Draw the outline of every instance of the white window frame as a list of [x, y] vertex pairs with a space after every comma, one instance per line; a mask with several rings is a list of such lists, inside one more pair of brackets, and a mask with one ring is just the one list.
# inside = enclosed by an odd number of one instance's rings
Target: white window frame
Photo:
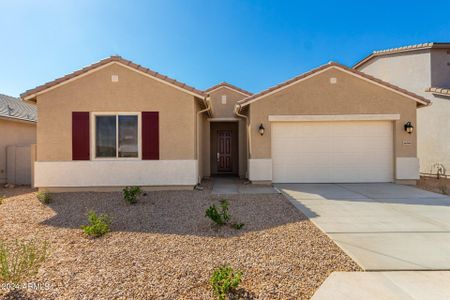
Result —
[[[90, 136], [91, 143], [90, 160], [109, 160], [113, 161], [122, 160], [142, 160], [142, 139], [141, 116], [141, 112], [91, 112], [90, 115], [90, 121], [91, 125]], [[116, 157], [96, 157], [96, 116], [116, 116]], [[118, 125], [118, 117], [122, 115], [127, 116], [137, 116], [138, 128], [138, 157], [118, 157], [119, 146], [118, 148], [119, 139], [118, 134], [119, 134]]]

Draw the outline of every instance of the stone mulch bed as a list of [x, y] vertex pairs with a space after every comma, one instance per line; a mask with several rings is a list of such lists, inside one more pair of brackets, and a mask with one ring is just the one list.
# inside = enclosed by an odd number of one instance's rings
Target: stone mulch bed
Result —
[[434, 177], [427, 177], [421, 176], [420, 180], [417, 183], [417, 187], [421, 188], [422, 189], [434, 192], [446, 195], [450, 195], [450, 178], [440, 178], [438, 179]]
[[[32, 282], [48, 285], [48, 290], [21, 289], [14, 291], [0, 288], [0, 298], [15, 299], [212, 299], [212, 294], [209, 284], [209, 278], [214, 267], [225, 263], [244, 272], [243, 281], [236, 297], [242, 299], [309, 299], [332, 271], [360, 271], [359, 267], [326, 236], [299, 212], [281, 195], [235, 195], [229, 197], [230, 211], [234, 221], [245, 223], [244, 229], [238, 230], [227, 227], [215, 229], [204, 216], [206, 208], [218, 199], [210, 194], [209, 187], [203, 191], [174, 191], [150, 192], [135, 205], [124, 203], [120, 193], [69, 193], [53, 194], [50, 205], [43, 205], [35, 197], [34, 190], [17, 187], [13, 189], [0, 189], [0, 193], [7, 196], [0, 208], [0, 240], [27, 240], [48, 241], [52, 253]], [[86, 212], [91, 209], [112, 216], [112, 231], [102, 238], [87, 239], [79, 228], [86, 222]]]

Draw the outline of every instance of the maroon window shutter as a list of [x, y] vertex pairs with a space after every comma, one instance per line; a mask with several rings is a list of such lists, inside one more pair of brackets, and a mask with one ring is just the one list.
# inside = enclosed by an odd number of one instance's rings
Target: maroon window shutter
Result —
[[72, 112], [72, 160], [90, 160], [90, 142], [89, 119], [89, 112]]
[[142, 112], [142, 160], [159, 160], [159, 112]]

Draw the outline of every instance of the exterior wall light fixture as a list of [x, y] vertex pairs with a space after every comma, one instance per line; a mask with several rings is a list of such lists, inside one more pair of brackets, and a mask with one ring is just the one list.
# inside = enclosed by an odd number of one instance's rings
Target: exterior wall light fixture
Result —
[[406, 124], [405, 122], [404, 129], [405, 131], [410, 134], [413, 132], [414, 128], [414, 127], [410, 121], [409, 120]]
[[262, 137], [264, 135], [265, 129], [262, 123], [261, 123], [258, 130], [259, 133]]

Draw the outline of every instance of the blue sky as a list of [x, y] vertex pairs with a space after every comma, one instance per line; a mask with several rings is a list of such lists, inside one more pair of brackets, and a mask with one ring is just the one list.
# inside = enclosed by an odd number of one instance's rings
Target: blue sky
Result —
[[260, 91], [329, 61], [336, 61], [350, 66], [374, 50], [426, 42], [450, 42], [450, 20], [443, 12], [450, 11], [450, 2], [446, 1], [288, 1], [187, 0], [135, 1], [98, 1], [94, 0], [62, 1], [42, 1], [0, 0], [0, 93], [16, 96], [26, 90], [59, 77], [111, 55], [116, 54], [200, 89], [205, 89], [221, 81], [226, 81], [254, 92]]

